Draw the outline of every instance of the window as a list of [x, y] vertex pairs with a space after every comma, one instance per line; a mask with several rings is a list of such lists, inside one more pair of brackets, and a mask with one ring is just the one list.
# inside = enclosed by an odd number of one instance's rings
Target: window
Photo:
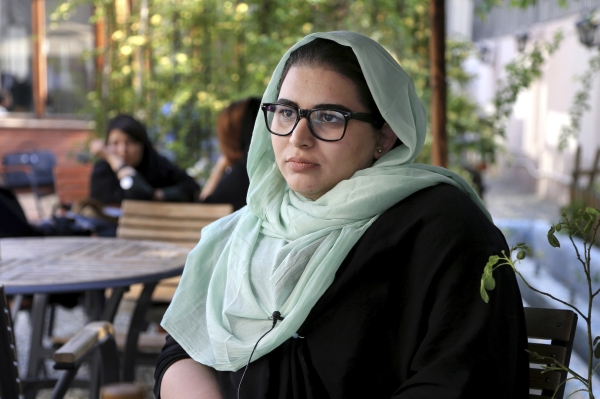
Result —
[[[11, 112], [35, 113], [37, 117], [81, 114], [87, 106], [87, 93], [94, 88], [95, 61], [90, 57], [85, 60], [82, 56], [87, 52], [91, 54], [94, 47], [94, 26], [88, 22], [92, 12], [92, 5], [80, 5], [71, 11], [68, 19], [51, 20], [51, 15], [64, 0], [0, 0], [0, 89], [11, 94], [12, 102], [5, 103], [5, 107]], [[39, 36], [41, 40], [35, 40]]]
[[12, 0], [0, 0], [0, 88], [11, 93], [12, 101], [8, 97], [2, 105], [10, 111], [17, 112], [33, 112], [33, 105], [32, 45], [31, 40], [32, 31], [31, 10], [31, 3], [26, 1]]

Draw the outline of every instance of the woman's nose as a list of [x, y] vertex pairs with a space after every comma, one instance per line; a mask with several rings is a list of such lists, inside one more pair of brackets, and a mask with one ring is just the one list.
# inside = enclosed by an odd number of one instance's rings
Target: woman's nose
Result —
[[308, 121], [306, 118], [302, 118], [298, 123], [290, 136], [290, 143], [296, 147], [312, 147], [316, 138], [312, 134], [309, 128]]

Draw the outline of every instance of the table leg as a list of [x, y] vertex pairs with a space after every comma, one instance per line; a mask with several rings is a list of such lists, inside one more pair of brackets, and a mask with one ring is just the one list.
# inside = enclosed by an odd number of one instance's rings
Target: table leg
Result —
[[84, 299], [85, 303], [85, 310], [90, 320], [100, 320], [104, 305], [105, 299], [104, 290], [93, 290], [89, 291], [86, 291]]
[[100, 320], [104, 320], [108, 321], [113, 322], [115, 317], [118, 310], [119, 305], [124, 294], [128, 289], [128, 287], [121, 287], [112, 289], [112, 293], [109, 299], [105, 302], [104, 309], [101, 316], [100, 315]]
[[[30, 350], [27, 371], [27, 378], [33, 378], [37, 377], [42, 369], [45, 373], [45, 359], [52, 356], [52, 350], [44, 347], [42, 341], [44, 333], [45, 314], [48, 301], [48, 294], [34, 294], [33, 303], [31, 313], [32, 332], [31, 333]], [[36, 393], [35, 391], [27, 393], [26, 398], [34, 398]]]
[[13, 321], [16, 320], [17, 314], [21, 307], [23, 300], [23, 295], [14, 295], [12, 299], [12, 303], [10, 311], [11, 312], [11, 316]]
[[157, 284], [158, 283], [146, 283], [137, 303], [133, 313], [128, 332], [125, 346], [124, 355], [123, 378], [123, 382], [133, 382], [135, 375], [135, 364], [137, 353], [139, 336], [141, 331], [145, 328], [145, 319], [147, 308], [151, 304], [152, 294]]

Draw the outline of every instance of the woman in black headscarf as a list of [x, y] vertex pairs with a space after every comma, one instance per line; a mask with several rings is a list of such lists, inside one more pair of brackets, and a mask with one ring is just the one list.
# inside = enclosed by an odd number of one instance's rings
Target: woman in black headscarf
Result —
[[145, 128], [140, 122], [128, 115], [119, 115], [108, 122], [106, 141], [98, 140], [93, 141], [91, 145], [91, 152], [101, 159], [94, 165], [91, 180], [91, 187], [90, 196], [108, 205], [119, 205], [125, 199], [192, 202], [199, 189], [198, 184], [187, 174], [158, 153], [153, 147], [149, 139]]
[[207, 203], [228, 203], [233, 205], [235, 211], [246, 205], [246, 197], [249, 185], [248, 173], [246, 167], [248, 153], [255, 121], [260, 108], [261, 98], [249, 98], [234, 102], [220, 113], [217, 122], [217, 135], [222, 154], [214, 167], [208, 180], [204, 186], [200, 195], [200, 201]]

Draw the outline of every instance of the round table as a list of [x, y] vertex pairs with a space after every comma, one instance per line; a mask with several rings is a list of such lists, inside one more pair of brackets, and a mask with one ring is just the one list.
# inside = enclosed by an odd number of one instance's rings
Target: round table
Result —
[[7, 294], [24, 294], [59, 293], [121, 287], [128, 286], [132, 284], [154, 282], [181, 274], [189, 249], [178, 245], [155, 241], [97, 237], [41, 237], [37, 238], [0, 238], [0, 284], [5, 286]]
[[[138, 338], [145, 324], [145, 314], [155, 287], [160, 280], [180, 275], [190, 249], [173, 244], [155, 241], [97, 237], [37, 237], [33, 238], [0, 238], [0, 285], [4, 285], [7, 295], [34, 295], [32, 314], [32, 334], [27, 377], [36, 377], [44, 359], [51, 356], [54, 350], [43, 346], [42, 341], [48, 298], [48, 294], [84, 291], [97, 300], [90, 313], [92, 319], [113, 321], [123, 294], [131, 284], [144, 283], [144, 288], [136, 303], [126, 340], [123, 371], [123, 381], [133, 381]], [[97, 382], [92, 380], [91, 397], [96, 397], [98, 389]], [[108, 301], [104, 302], [104, 291], [111, 287], [112, 293]]]

